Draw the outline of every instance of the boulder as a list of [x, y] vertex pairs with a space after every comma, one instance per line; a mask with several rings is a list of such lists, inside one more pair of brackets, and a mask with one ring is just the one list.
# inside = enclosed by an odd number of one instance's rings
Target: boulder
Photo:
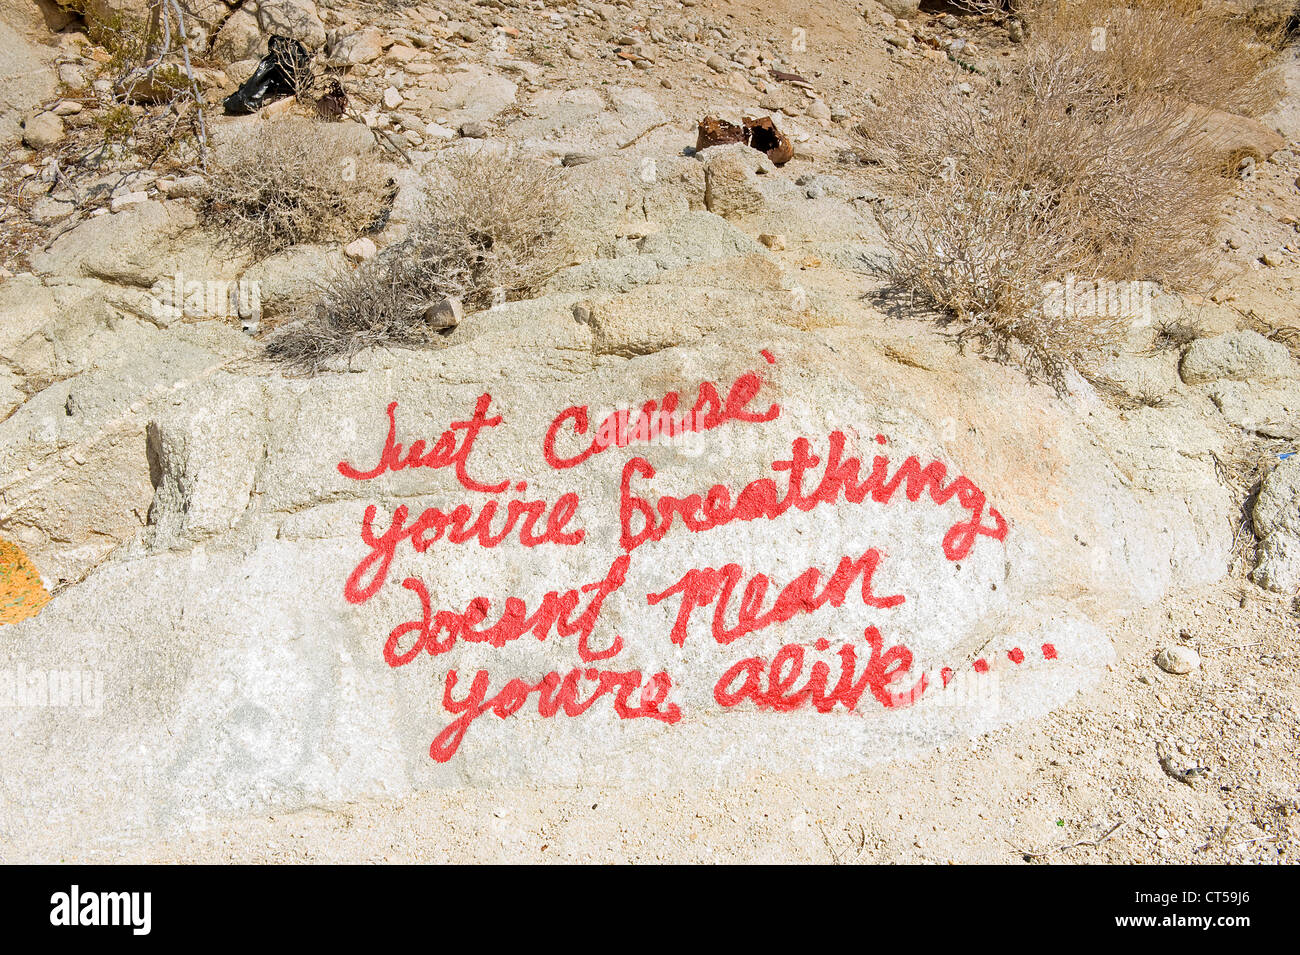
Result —
[[19, 543], [47, 579], [57, 583], [79, 580], [119, 546], [143, 531], [157, 480], [149, 456], [145, 431], [155, 407], [175, 400], [233, 358], [247, 355], [246, 339], [236, 330], [207, 323], [116, 337], [117, 350], [101, 352], [90, 369], [51, 385], [26, 400], [0, 427], [0, 535]]
[[1237, 162], [1247, 157], [1263, 162], [1286, 144], [1282, 136], [1258, 119], [1191, 104], [1187, 109], [1188, 122], [1193, 133], [1204, 141], [1205, 145], [1222, 159], [1226, 170], [1236, 172]]
[[478, 66], [468, 66], [450, 74], [437, 76], [435, 87], [427, 89], [419, 89], [409, 104], [413, 107], [444, 112], [434, 118], [454, 129], [466, 122], [487, 122], [515, 101], [518, 87], [513, 81]]
[[257, 16], [262, 33], [288, 36], [301, 42], [310, 49], [320, 49], [326, 42], [326, 32], [313, 0], [259, 0]]
[[1285, 345], [1268, 339], [1254, 331], [1242, 330], [1192, 342], [1184, 353], [1180, 365], [1180, 374], [1184, 383], [1195, 384], [1222, 380], [1249, 381], [1267, 381], [1300, 377], [1300, 366], [1294, 361]]
[[1225, 381], [1218, 383], [1210, 393], [1210, 397], [1228, 422], [1245, 431], [1276, 439], [1300, 441], [1300, 380], [1284, 380], [1266, 383]]
[[878, 6], [894, 17], [910, 21], [915, 20], [920, 9], [920, 0], [875, 0]]
[[329, 61], [332, 65], [343, 66], [354, 66], [372, 62], [380, 58], [384, 51], [384, 36], [376, 27], [366, 27], [341, 37], [329, 50]]
[[246, 255], [218, 246], [214, 237], [201, 235], [193, 210], [179, 203], [150, 200], [129, 205], [119, 213], [90, 218], [58, 237], [48, 248], [32, 255], [33, 270], [40, 275], [86, 276], [120, 284], [148, 287], [163, 279], [182, 273], [196, 280], [233, 279], [247, 266]]
[[1251, 578], [1263, 588], [1279, 593], [1291, 594], [1300, 589], [1300, 457], [1293, 456], [1275, 467], [1262, 483], [1251, 513], [1253, 529], [1260, 540], [1257, 564]]
[[257, 17], [243, 9], [238, 9], [233, 12], [221, 26], [216, 36], [213, 47], [213, 55], [222, 63], [231, 64], [257, 58], [265, 52], [265, 45]]
[[[85, 374], [31, 400], [1, 428], [0, 474], [34, 458], [33, 441], [61, 453], [84, 435], [80, 408], [130, 414], [113, 461], [96, 459], [38, 499], [94, 525], [51, 528], [46, 539], [11, 521], [41, 569], [60, 563], [59, 539], [120, 545], [81, 581], [62, 588], [38, 616], [0, 630], [32, 670], [60, 667], [103, 674], [101, 706], [0, 709], [0, 751], [7, 782], [0, 831], [29, 833], [22, 852], [39, 859], [104, 838], [193, 829], [217, 819], [450, 786], [611, 783], [724, 785], [762, 771], [843, 775], [1044, 713], [1102, 674], [1113, 655], [1103, 628], [1169, 590], [1222, 576], [1231, 547], [1229, 494], [1215, 483], [1209, 422], [1186, 411], [1121, 421], [1100, 404], [1085, 415], [1010, 369], [960, 355], [936, 332], [879, 321], [789, 328], [754, 289], [682, 304], [657, 290], [585, 299], [568, 292], [470, 315], [436, 350], [371, 349], [307, 382], [252, 363], [220, 365], [175, 341], [99, 379]], [[851, 656], [864, 692], [831, 708], [762, 702], [773, 673], [799, 671], [785, 689], [797, 692], [817, 659], [834, 680]], [[600, 594], [589, 637], [538, 618], [538, 635], [489, 637], [509, 596], [513, 614], [534, 613], [549, 592], [579, 615]], [[579, 716], [539, 714], [536, 684], [576, 680], [585, 701], [602, 685], [583, 674], [602, 670], [612, 689]], [[380, 473], [388, 439], [429, 452], [456, 420], [466, 456]], [[457, 701], [485, 680], [507, 721], [488, 708], [459, 734], [442, 696], [453, 669]], [[511, 500], [543, 507], [526, 538], [506, 516]], [[688, 428], [653, 432], [645, 401], [671, 409]], [[394, 531], [392, 559], [368, 545], [389, 530], [399, 507], [398, 532], [419, 520], [419, 538]], [[880, 492], [849, 499], [847, 458]], [[601, 341], [636, 341], [648, 316], [656, 347], [607, 350]], [[424, 601], [446, 626], [420, 651]], [[812, 598], [839, 568], [845, 593], [831, 603]], [[131, 411], [139, 397], [171, 381], [185, 383]], [[737, 575], [724, 612], [717, 583]], [[654, 514], [678, 516], [647, 536]]]
[[335, 246], [302, 245], [291, 248], [262, 260], [244, 273], [241, 278], [257, 296], [262, 317], [270, 319], [288, 315], [318, 297], [323, 286], [334, 276], [346, 268], [344, 257]]
[[54, 145], [61, 141], [65, 135], [63, 119], [53, 112], [44, 112], [36, 115], [23, 124], [23, 143], [32, 149], [39, 149]]
[[737, 218], [761, 212], [766, 202], [763, 177], [776, 175], [776, 167], [764, 154], [744, 144], [731, 144], [707, 148], [699, 154], [704, 164], [705, 184], [705, 205], [709, 211], [726, 218]]
[[27, 273], [0, 284], [0, 354], [4, 354], [7, 366], [17, 375], [23, 394], [33, 394], [56, 382], [92, 368], [104, 355], [133, 348], [150, 330], [151, 303], [146, 293], [115, 288], [93, 280], [71, 279], [44, 284], [38, 277]]

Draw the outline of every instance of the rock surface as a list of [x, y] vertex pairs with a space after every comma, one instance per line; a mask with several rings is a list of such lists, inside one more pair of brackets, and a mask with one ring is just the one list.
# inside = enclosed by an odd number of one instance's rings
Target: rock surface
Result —
[[1290, 594], [1300, 589], [1300, 458], [1293, 456], [1277, 466], [1263, 482], [1252, 510], [1252, 522], [1260, 543], [1257, 565], [1251, 577], [1268, 590]]
[[1299, 377], [1300, 370], [1285, 346], [1278, 342], [1270, 341], [1255, 331], [1243, 330], [1193, 342], [1185, 352], [1179, 369], [1184, 381], [1191, 384], [1221, 380], [1252, 381], [1266, 381]]

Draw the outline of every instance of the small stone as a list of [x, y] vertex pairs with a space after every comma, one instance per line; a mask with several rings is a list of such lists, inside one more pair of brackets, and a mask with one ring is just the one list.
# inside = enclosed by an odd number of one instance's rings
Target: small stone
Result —
[[53, 112], [45, 112], [37, 115], [25, 123], [23, 127], [23, 143], [31, 148], [36, 149], [42, 148], [56, 144], [64, 138], [64, 125], [62, 119]]
[[430, 122], [424, 128], [424, 134], [429, 137], [437, 139], [446, 140], [455, 138], [457, 132], [447, 127], [435, 122]]
[[1160, 668], [1169, 673], [1179, 675], [1188, 674], [1200, 666], [1200, 656], [1193, 648], [1186, 646], [1171, 646], [1163, 649], [1156, 655], [1156, 663]]
[[786, 248], [786, 237], [782, 234], [763, 233], [758, 236], [758, 241], [763, 245], [773, 251], [784, 251]]
[[403, 98], [400, 92], [394, 86], [388, 86], [383, 93], [383, 103], [386, 108], [390, 109], [394, 109], [402, 104]]
[[428, 304], [424, 311], [425, 320], [434, 328], [442, 329], [456, 327], [463, 319], [463, 306], [461, 300], [456, 297], [448, 297], [439, 301]]
[[1275, 268], [1281, 265], [1283, 261], [1280, 255], [1275, 252], [1266, 252], [1261, 257], [1261, 261], [1266, 267]]
[[1023, 26], [1019, 20], [1013, 19], [1007, 22], [1007, 32], [1009, 41], [1013, 43], [1019, 43], [1023, 41], [1024, 37], [1024, 30]]
[[479, 139], [487, 137], [487, 132], [486, 128], [482, 123], [475, 121], [470, 121], [462, 124], [459, 128], [459, 132], [462, 137]]
[[813, 100], [804, 112], [812, 119], [829, 121], [832, 117], [831, 109], [823, 100]]
[[53, 111], [57, 116], [64, 117], [75, 115], [81, 113], [83, 108], [81, 103], [71, 100], [63, 100], [55, 105]]
[[708, 67], [718, 73], [723, 73], [727, 71], [728, 67], [728, 61], [720, 55], [716, 53], [707, 58], [706, 63]]
[[471, 43], [476, 42], [481, 38], [482, 34], [479, 29], [470, 24], [462, 24], [455, 30], [455, 35], [463, 41]]
[[374, 241], [367, 237], [361, 237], [346, 245], [343, 251], [347, 257], [356, 261], [363, 261], [371, 259], [377, 254], [377, 247]]

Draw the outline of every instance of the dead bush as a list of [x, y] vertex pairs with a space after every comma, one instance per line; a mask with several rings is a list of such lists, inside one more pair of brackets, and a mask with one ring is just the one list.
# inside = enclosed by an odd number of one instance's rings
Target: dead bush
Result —
[[[1225, 183], [1205, 156], [1194, 149], [1179, 110], [1153, 103], [1136, 110], [1114, 110], [1105, 119], [1069, 107], [1072, 96], [1043, 98], [1009, 84], [988, 105], [957, 96], [945, 87], [914, 91], [900, 103], [886, 104], [880, 135], [888, 130], [901, 155], [917, 154], [907, 167], [898, 167], [899, 184], [911, 199], [903, 213], [884, 219], [893, 255], [889, 266], [891, 281], [961, 321], [963, 333], [989, 344], [1001, 358], [1016, 356], [1032, 374], [1060, 382], [1065, 363], [1082, 363], [1102, 345], [1122, 337], [1132, 316], [1105, 310], [1090, 315], [1048, 307], [1052, 283], [1150, 281], [1175, 289], [1196, 288], [1212, 276], [1205, 237], [1212, 233]], [[923, 142], [912, 141], [908, 129], [918, 127]]]
[[259, 122], [254, 131], [214, 155], [199, 209], [204, 221], [228, 243], [262, 257], [301, 243], [340, 240], [355, 236], [378, 221], [391, 197], [391, 185], [381, 166], [329, 132], [331, 128], [311, 119], [288, 116]]
[[266, 342], [269, 355], [301, 372], [313, 373], [331, 360], [379, 344], [414, 346], [429, 342], [440, 332], [425, 319], [426, 307], [448, 297], [458, 297], [469, 311], [530, 295], [567, 262], [565, 246], [558, 233], [568, 208], [557, 172], [538, 163], [481, 154], [444, 163], [430, 178], [420, 207], [407, 237], [355, 271], [333, 279], [314, 306], [271, 333]]
[[1040, 71], [1048, 78], [1082, 71], [1090, 75], [1103, 95], [1119, 100], [1159, 96], [1249, 116], [1259, 116], [1275, 107], [1283, 94], [1283, 83], [1274, 62], [1282, 31], [1275, 26], [1262, 35], [1249, 19], [1224, 9], [1203, 8], [1202, 0], [1132, 0], [1126, 4], [1110, 0], [1042, 0], [1029, 11], [1030, 33], [1028, 75]]
[[[1068, 45], [1053, 45], [1039, 32], [1020, 66], [997, 73], [987, 94], [960, 95], [951, 77], [922, 78], [897, 85], [860, 129], [873, 158], [906, 198], [902, 210], [884, 219], [893, 254], [888, 269], [892, 284], [958, 320], [961, 334], [981, 340], [1000, 358], [1016, 358], [1033, 374], [1061, 384], [1068, 363], [1087, 369], [1091, 354], [1125, 337], [1134, 317], [1108, 307], [1087, 311], [1050, 307], [1053, 286], [1073, 280], [1085, 283], [1153, 282], [1176, 291], [1202, 290], [1214, 282], [1211, 241], [1230, 182], [1220, 174], [1220, 160], [1187, 117], [1185, 99], [1174, 98], [1176, 82], [1120, 91], [1112, 68]], [[1087, 18], [1075, 25], [1087, 37]]]
[[567, 263], [567, 248], [558, 235], [559, 226], [568, 212], [559, 171], [536, 162], [481, 153], [459, 155], [437, 167], [431, 174], [421, 220], [441, 235], [438, 252], [444, 267], [460, 274], [466, 304], [475, 308], [490, 304], [495, 295], [511, 299], [529, 294]]

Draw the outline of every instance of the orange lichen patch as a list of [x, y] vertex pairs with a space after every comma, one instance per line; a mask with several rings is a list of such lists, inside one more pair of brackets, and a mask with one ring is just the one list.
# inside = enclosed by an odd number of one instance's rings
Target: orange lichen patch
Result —
[[19, 547], [0, 538], [0, 624], [15, 623], [37, 614], [50, 598], [34, 566]]

